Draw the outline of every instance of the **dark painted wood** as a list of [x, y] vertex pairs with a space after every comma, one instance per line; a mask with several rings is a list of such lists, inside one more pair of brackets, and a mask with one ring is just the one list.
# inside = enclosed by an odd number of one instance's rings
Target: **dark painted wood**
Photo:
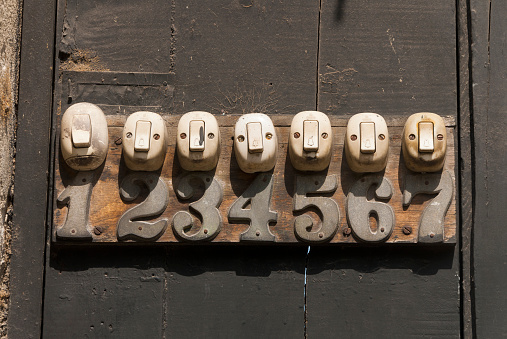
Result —
[[[189, 1], [149, 1], [140, 6], [138, 2], [80, 1], [69, 0], [59, 8], [65, 37], [58, 33], [60, 70], [175, 73], [175, 108], [169, 113], [203, 109], [218, 114], [254, 112], [294, 114], [305, 109], [316, 109], [316, 74], [318, 35], [318, 4], [301, 1], [294, 3], [263, 1], [235, 1], [228, 3]], [[165, 266], [158, 264], [164, 256], [163, 246], [144, 255], [138, 247], [128, 251], [121, 248], [85, 250], [54, 250], [48, 258], [44, 336], [106, 336], [110, 324], [115, 328], [124, 325], [125, 331], [111, 333], [122, 336], [135, 326], [148, 331], [146, 337], [160, 337], [158, 325], [149, 329], [126, 314], [126, 319], [112, 319], [107, 309], [114, 304], [114, 312], [129, 306], [127, 299], [137, 300], [133, 310], [140, 310], [137, 301], [144, 297], [150, 309], [139, 318], [151, 317], [150, 322], [160, 319], [158, 310], [162, 309], [162, 337], [220, 337], [227, 333], [229, 337], [301, 337], [304, 332], [304, 283], [305, 247], [270, 249], [260, 246], [241, 248], [233, 246], [225, 249], [189, 247], [168, 250]], [[138, 278], [152, 273], [159, 274], [161, 268], [165, 270], [163, 298], [159, 298], [159, 284], [140, 285]], [[90, 295], [94, 288], [104, 288], [112, 293], [105, 300]], [[112, 269], [118, 279], [114, 282], [104, 277], [105, 269]], [[151, 257], [150, 262], [138, 267], [136, 263], [144, 261]], [[100, 333], [89, 332], [92, 324]], [[61, 98], [61, 87], [55, 97]], [[151, 291], [157, 298], [148, 297]], [[104, 257], [104, 264], [96, 263]]]
[[458, 122], [458, 146], [459, 150], [458, 167], [460, 169], [458, 202], [461, 231], [460, 243], [461, 261], [461, 298], [462, 338], [472, 338], [473, 332], [472, 275], [472, 239], [473, 217], [473, 173], [474, 169], [473, 158], [473, 123], [470, 106], [470, 60], [470, 32], [468, 28], [469, 21], [468, 17], [469, 9], [467, 0], [457, 0], [457, 29], [458, 65], [459, 69], [458, 76], [459, 82], [458, 101], [459, 107]]
[[506, 75], [507, 65], [507, 47], [506, 42], [507, 22], [505, 18], [507, 14], [507, 3], [503, 1], [476, 1], [471, 1], [472, 45], [471, 55], [472, 59], [473, 111], [476, 168], [475, 173], [475, 208], [473, 238], [473, 257], [476, 334], [478, 338], [498, 338], [507, 336], [507, 324], [504, 319], [507, 309], [507, 290], [505, 282], [507, 278], [507, 252], [504, 247], [507, 242], [507, 234], [505, 227], [507, 216], [506, 202], [507, 178], [505, 174], [507, 166], [505, 131], [507, 127], [506, 109], [507, 105], [507, 79]]
[[307, 333], [309, 338], [403, 338], [418, 337], [441, 338], [460, 338], [459, 268], [459, 253], [456, 248], [439, 249], [430, 247], [413, 249], [359, 248], [335, 249], [313, 246], [309, 254], [307, 284]]
[[52, 100], [52, 90], [54, 51], [54, 34], [56, 1], [36, 1], [28, 0], [23, 2], [23, 16], [20, 75], [16, 153], [15, 192], [12, 243], [12, 255], [10, 265], [10, 280], [9, 284], [10, 300], [8, 319], [8, 337], [13, 338], [40, 338], [41, 329], [44, 269], [44, 258], [46, 227], [46, 216], [48, 181], [49, 140]]
[[[322, 1], [319, 55], [319, 110], [332, 114], [351, 114], [368, 111], [384, 114], [409, 114], [423, 110], [431, 111], [442, 115], [457, 114], [456, 25], [455, 1], [424, 2], [416, 1], [342, 1]], [[411, 336], [460, 337], [460, 263], [459, 248], [438, 249], [430, 247], [417, 249], [357, 248], [333, 250], [313, 245], [309, 254], [307, 287], [307, 337], [328, 338], [359, 338], [382, 337], [406, 338]]]
[[315, 109], [316, 101], [315, 92], [319, 5], [317, 1], [300, 0], [288, 2], [264, 0], [236, 0], [228, 2], [208, 2], [204, 4], [199, 0], [176, 1], [174, 23], [176, 30], [175, 41], [176, 61], [174, 69], [177, 77], [176, 95], [178, 103], [175, 109], [178, 114], [193, 110], [205, 110], [215, 114], [246, 113], [254, 112], [295, 114], [300, 111]]
[[361, 112], [375, 112], [381, 114], [408, 114], [423, 111], [432, 112], [443, 115], [455, 115], [457, 110], [456, 99], [456, 55], [455, 0], [435, 1], [423, 1], [415, 0], [403, 1], [359, 0], [355, 1], [337, 0], [323, 0], [320, 18], [319, 77], [319, 109], [323, 112], [333, 114], [353, 114]]
[[200, 247], [172, 248], [168, 251], [167, 294], [167, 320], [166, 338], [302, 338], [304, 330], [304, 273], [306, 248], [296, 247], [274, 248], [259, 246], [249, 247], [224, 247], [206, 248]]
[[159, 248], [118, 249], [114, 251], [107, 251], [99, 248], [95, 249], [74, 247], [61, 250], [52, 249], [50, 264], [46, 278], [45, 311], [43, 334], [45, 338], [158, 338], [162, 338], [164, 309], [162, 304], [165, 294], [165, 264], [164, 251]]

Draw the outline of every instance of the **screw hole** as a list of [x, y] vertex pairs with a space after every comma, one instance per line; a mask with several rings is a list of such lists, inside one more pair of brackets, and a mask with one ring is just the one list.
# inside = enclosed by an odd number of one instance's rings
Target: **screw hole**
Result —
[[239, 135], [237, 138], [237, 139], [239, 142], [243, 142], [245, 139], [243, 135]]

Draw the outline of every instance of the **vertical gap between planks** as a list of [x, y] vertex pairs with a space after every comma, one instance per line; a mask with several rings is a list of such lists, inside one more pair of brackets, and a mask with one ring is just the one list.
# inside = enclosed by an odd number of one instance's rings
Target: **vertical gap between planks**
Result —
[[51, 155], [53, 152], [55, 133], [54, 127], [53, 114], [55, 107], [55, 85], [58, 78], [57, 75], [56, 49], [60, 47], [57, 43], [59, 35], [60, 37], [58, 19], [59, 0], [53, 0], [53, 14], [54, 18], [53, 27], [53, 36], [52, 73], [51, 96], [51, 104], [49, 108], [49, 137], [50, 144], [49, 149], [50, 153], [49, 157], [47, 177], [48, 189], [46, 196], [46, 206], [45, 235], [44, 254], [42, 276], [41, 313], [40, 332], [42, 338], [44, 327], [44, 314], [46, 282], [46, 274], [47, 264], [50, 260], [51, 252], [50, 254], [51, 233], [53, 217], [52, 219], [53, 186], [54, 160]]
[[308, 247], [305, 259], [304, 281], [304, 338], [306, 339], [307, 337], [307, 272], [309, 260], [309, 255], [311, 248], [309, 245]]
[[471, 86], [472, 80], [471, 21], [470, 0], [456, 0], [456, 57], [458, 86], [457, 93], [458, 115], [458, 127], [457, 131], [459, 155], [458, 162], [459, 174], [459, 192], [460, 220], [461, 232], [459, 232], [460, 266], [460, 333], [462, 338], [471, 338], [475, 337], [473, 294], [472, 280], [473, 272], [473, 255], [472, 251], [473, 239], [472, 231], [474, 215], [474, 202], [475, 192], [474, 167], [475, 161], [473, 143], [473, 90]]
[[315, 83], [316, 89], [315, 94], [316, 92], [315, 105], [315, 110], [318, 111], [319, 109], [319, 84], [320, 78], [319, 74], [320, 70], [320, 45], [321, 27], [322, 27], [321, 23], [322, 1], [322, 0], [319, 1], [318, 23], [317, 37], [316, 68], [316, 76]]

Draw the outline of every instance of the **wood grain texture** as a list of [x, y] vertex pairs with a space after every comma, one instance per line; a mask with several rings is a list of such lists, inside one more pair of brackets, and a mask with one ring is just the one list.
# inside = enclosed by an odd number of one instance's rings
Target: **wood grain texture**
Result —
[[507, 291], [505, 283], [507, 276], [507, 260], [505, 222], [507, 215], [506, 202], [507, 179], [505, 174], [507, 166], [505, 130], [507, 126], [507, 98], [505, 94], [507, 90], [507, 60], [505, 56], [507, 52], [506, 36], [507, 24], [505, 17], [507, 13], [507, 3], [499, 1], [470, 1], [472, 37], [471, 53], [472, 61], [472, 90], [475, 167], [475, 187], [473, 245], [473, 274], [475, 301], [475, 337], [480, 338], [498, 338], [506, 336], [507, 328], [505, 317], [507, 310]]
[[23, 18], [19, 81], [19, 98], [17, 110], [17, 132], [16, 155], [15, 188], [15, 194], [11, 249], [12, 253], [9, 266], [10, 272], [9, 291], [10, 295], [7, 324], [7, 335], [12, 338], [41, 338], [44, 277], [44, 264], [47, 229], [48, 168], [50, 164], [50, 138], [53, 84], [54, 37], [56, 1], [47, 1], [43, 3], [28, 0], [23, 3]]
[[375, 1], [367, 0], [349, 1], [345, 0], [331, 1], [324, 0], [322, 4], [320, 19], [320, 35], [318, 71], [319, 80], [318, 97], [318, 110], [332, 114], [351, 114], [370, 111], [385, 115], [424, 110], [443, 115], [456, 114], [456, 61], [455, 0], [421, 2], [417, 0], [402, 1]]
[[[139, 198], [133, 202], [124, 203], [119, 196], [119, 184], [128, 171], [121, 158], [121, 149], [113, 142], [121, 136], [123, 129], [119, 127], [109, 127], [109, 152], [99, 180], [94, 187], [91, 200], [90, 217], [91, 227], [99, 227], [101, 234], [93, 234], [93, 242], [118, 242], [116, 229], [118, 220], [128, 209], [141, 202], [145, 198]], [[220, 182], [223, 188], [224, 198], [219, 208], [223, 222], [222, 230], [212, 242], [240, 242], [240, 236], [249, 226], [245, 223], [229, 223], [227, 213], [230, 206], [249, 186], [256, 174], [246, 174], [240, 170], [234, 158], [233, 143], [234, 130], [231, 125], [235, 117], [226, 117], [218, 116], [222, 140], [221, 157], [213, 177]], [[401, 184], [404, 179], [406, 170], [400, 157], [402, 127], [390, 127], [390, 154], [385, 176], [394, 184], [394, 193], [388, 204], [395, 210], [396, 222], [394, 230], [387, 243], [417, 243], [419, 217], [423, 210], [434, 196], [418, 195], [407, 209], [402, 206], [402, 193]], [[272, 116], [279, 138], [279, 150], [277, 162], [274, 171], [275, 181], [271, 209], [278, 212], [278, 222], [270, 228], [276, 238], [276, 242], [289, 243], [299, 242], [294, 233], [294, 214], [292, 210], [295, 178], [298, 173], [293, 169], [287, 154], [287, 145], [289, 128], [285, 123], [288, 119], [282, 115], [280, 123], [277, 116]], [[345, 202], [346, 196], [353, 184], [364, 176], [352, 172], [344, 160], [343, 141], [346, 119], [333, 119], [334, 146], [332, 160], [327, 175], [336, 174], [340, 185], [332, 197], [337, 203], [340, 209], [340, 219], [338, 231], [330, 243], [356, 243], [357, 239], [350, 235], [344, 235], [343, 230], [348, 227], [346, 219]], [[175, 159], [175, 144], [176, 132], [174, 128], [169, 128], [168, 150], [163, 168], [160, 175], [169, 187], [169, 205], [160, 217], [170, 220], [177, 211], [188, 210], [188, 203], [178, 198], [173, 185], [177, 185], [179, 177], [184, 173]], [[456, 214], [455, 197], [445, 218], [444, 242], [456, 243]], [[60, 160], [56, 169], [55, 198], [68, 183], [73, 174]], [[448, 127], [448, 148], [445, 166], [454, 175], [454, 128]], [[59, 208], [55, 200], [54, 230], [66, 220], [66, 208]], [[181, 242], [169, 227], [156, 242]], [[178, 120], [179, 116], [165, 116], [169, 126], [173, 126]], [[404, 226], [412, 226], [413, 232], [407, 236], [402, 230]], [[109, 117], [109, 125], [116, 125], [118, 117]], [[400, 124], [404, 119], [391, 117], [391, 120]], [[200, 227], [195, 217], [196, 225], [191, 233]], [[318, 215], [313, 215], [314, 219], [319, 220]], [[191, 201], [198, 200], [199, 196]]]

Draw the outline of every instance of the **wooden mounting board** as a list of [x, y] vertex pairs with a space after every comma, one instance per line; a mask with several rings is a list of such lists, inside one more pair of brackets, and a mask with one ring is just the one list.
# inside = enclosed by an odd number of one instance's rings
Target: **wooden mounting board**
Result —
[[[119, 185], [122, 179], [129, 172], [121, 158], [121, 145], [116, 145], [115, 141], [121, 137], [126, 116], [120, 115], [107, 116], [109, 131], [109, 152], [99, 178], [94, 187], [91, 198], [89, 220], [93, 238], [89, 243], [133, 243], [137, 241], [119, 241], [117, 237], [117, 222], [126, 211], [144, 200], [145, 195], [129, 203], [122, 201], [119, 192]], [[418, 242], [418, 228], [420, 215], [435, 195], [422, 194], [415, 196], [408, 209], [402, 206], [402, 187], [406, 171], [401, 155], [401, 134], [407, 116], [386, 117], [390, 135], [390, 153], [384, 176], [390, 180], [394, 187], [394, 194], [387, 203], [394, 209], [396, 220], [393, 232], [385, 243], [414, 244]], [[223, 200], [219, 208], [223, 223], [220, 233], [210, 242], [215, 243], [239, 243], [241, 234], [250, 226], [246, 223], [229, 223], [227, 215], [229, 208], [234, 202], [249, 186], [257, 174], [246, 174], [240, 170], [235, 160], [233, 147], [234, 125], [239, 115], [216, 116], [220, 127], [222, 142], [220, 160], [215, 172], [215, 178], [223, 187]], [[292, 116], [286, 115], [269, 115], [275, 124], [279, 142], [279, 150], [277, 162], [274, 171], [274, 183], [271, 210], [278, 212], [278, 222], [269, 228], [275, 236], [275, 243], [305, 243], [298, 239], [294, 232], [294, 220], [296, 216], [293, 211], [294, 180], [296, 175], [303, 175], [292, 168], [287, 152], [288, 135]], [[351, 234], [346, 236], [343, 231], [348, 227], [345, 208], [346, 196], [353, 184], [365, 175], [351, 172], [344, 158], [343, 143], [348, 117], [330, 115], [334, 136], [333, 156], [327, 174], [337, 174], [338, 187], [331, 198], [337, 202], [340, 212], [340, 219], [336, 235], [328, 243], [364, 243]], [[151, 221], [167, 218], [169, 222], [167, 229], [154, 243], [192, 243], [176, 237], [171, 226], [171, 220], [177, 211], [189, 211], [189, 204], [199, 199], [200, 195], [188, 201], [183, 201], [176, 196], [172, 182], [184, 173], [175, 156], [176, 128], [180, 115], [164, 115], [168, 130], [168, 149], [164, 165], [160, 173], [169, 190], [169, 204], [163, 213]], [[61, 243], [77, 243], [70, 240], [64, 240], [56, 238], [56, 229], [65, 223], [68, 207], [58, 204], [56, 199], [68, 184], [75, 173], [67, 167], [59, 156], [55, 156], [55, 177], [54, 184], [52, 240]], [[448, 147], [444, 166], [444, 170], [449, 170], [454, 180], [455, 152], [454, 117], [444, 117], [448, 134]], [[445, 217], [443, 243], [455, 244], [456, 240], [456, 192]], [[310, 209], [306, 213], [319, 221], [319, 216]], [[411, 234], [403, 234], [404, 226], [410, 226], [412, 230]], [[193, 213], [196, 231], [200, 226], [198, 218]], [[59, 154], [59, 145], [57, 140], [55, 150]]]

